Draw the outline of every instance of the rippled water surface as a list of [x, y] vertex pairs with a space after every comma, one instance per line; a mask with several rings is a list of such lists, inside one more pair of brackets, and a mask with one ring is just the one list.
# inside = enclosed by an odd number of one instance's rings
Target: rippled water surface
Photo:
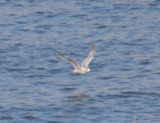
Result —
[[[0, 2], [0, 122], [5, 123], [95, 123], [160, 123], [160, 0], [66, 0], [4, 0]], [[56, 52], [75, 59], [80, 63], [88, 54], [91, 47], [95, 44], [97, 48], [95, 56], [90, 65], [91, 72], [81, 75], [74, 75], [70, 73], [73, 69], [69, 63], [57, 57], [54, 52]]]

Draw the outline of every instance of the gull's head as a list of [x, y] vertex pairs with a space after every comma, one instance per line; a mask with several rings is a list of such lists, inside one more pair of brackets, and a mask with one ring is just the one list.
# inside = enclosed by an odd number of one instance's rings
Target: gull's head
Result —
[[90, 72], [90, 69], [88, 67], [87, 71]]
[[85, 73], [88, 72], [90, 72], [90, 69], [85, 67], [82, 67], [81, 70], [82, 71]]

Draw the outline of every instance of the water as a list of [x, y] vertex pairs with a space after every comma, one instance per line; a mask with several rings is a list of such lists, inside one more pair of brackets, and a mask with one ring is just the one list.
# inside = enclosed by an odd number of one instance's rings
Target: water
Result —
[[[113, 0], [85, 0], [80, 1], [72, 0], [30, 0], [26, 1], [16, 0], [12, 1], [6, 0], [0, 2], [0, 122], [7, 123], [45, 123], [113, 123], [134, 123], [136, 118], [137, 123], [159, 123], [160, 119], [160, 30], [160, 0], [123, 0], [119, 1]], [[83, 75], [73, 75], [69, 72], [73, 70], [70, 64], [54, 55], [55, 51], [75, 59], [80, 63], [88, 54], [91, 47], [95, 44], [97, 48], [95, 57], [90, 65], [91, 72]]]

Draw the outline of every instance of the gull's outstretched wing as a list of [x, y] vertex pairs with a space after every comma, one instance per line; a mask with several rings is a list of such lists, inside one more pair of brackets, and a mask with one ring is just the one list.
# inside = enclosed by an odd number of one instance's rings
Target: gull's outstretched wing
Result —
[[56, 54], [57, 56], [66, 60], [70, 62], [76, 70], [77, 70], [81, 69], [80, 65], [74, 60], [72, 59], [59, 54]]
[[89, 64], [93, 58], [96, 50], [96, 46], [94, 45], [91, 50], [89, 54], [85, 59], [82, 64], [82, 68], [83, 67], [87, 68]]

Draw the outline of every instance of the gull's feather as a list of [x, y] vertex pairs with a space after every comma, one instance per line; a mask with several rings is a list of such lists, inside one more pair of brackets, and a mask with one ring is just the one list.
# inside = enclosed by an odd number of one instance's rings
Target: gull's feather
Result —
[[88, 66], [93, 58], [96, 50], [96, 46], [94, 45], [91, 50], [88, 56], [86, 57], [81, 66], [85, 68], [88, 68]]
[[93, 46], [89, 54], [85, 59], [82, 64], [82, 66], [81, 66], [74, 60], [70, 58], [63, 56], [64, 55], [54, 54], [57, 55], [59, 57], [64, 59], [68, 61], [72, 64], [75, 69], [72, 73], [75, 74], [83, 74], [91, 71], [90, 70], [88, 67], [88, 66], [93, 58], [96, 50], [96, 46]]
[[57, 56], [66, 60], [70, 62], [76, 70], [80, 70], [81, 68], [79, 64], [74, 60], [72, 59], [59, 54], [56, 54]]

